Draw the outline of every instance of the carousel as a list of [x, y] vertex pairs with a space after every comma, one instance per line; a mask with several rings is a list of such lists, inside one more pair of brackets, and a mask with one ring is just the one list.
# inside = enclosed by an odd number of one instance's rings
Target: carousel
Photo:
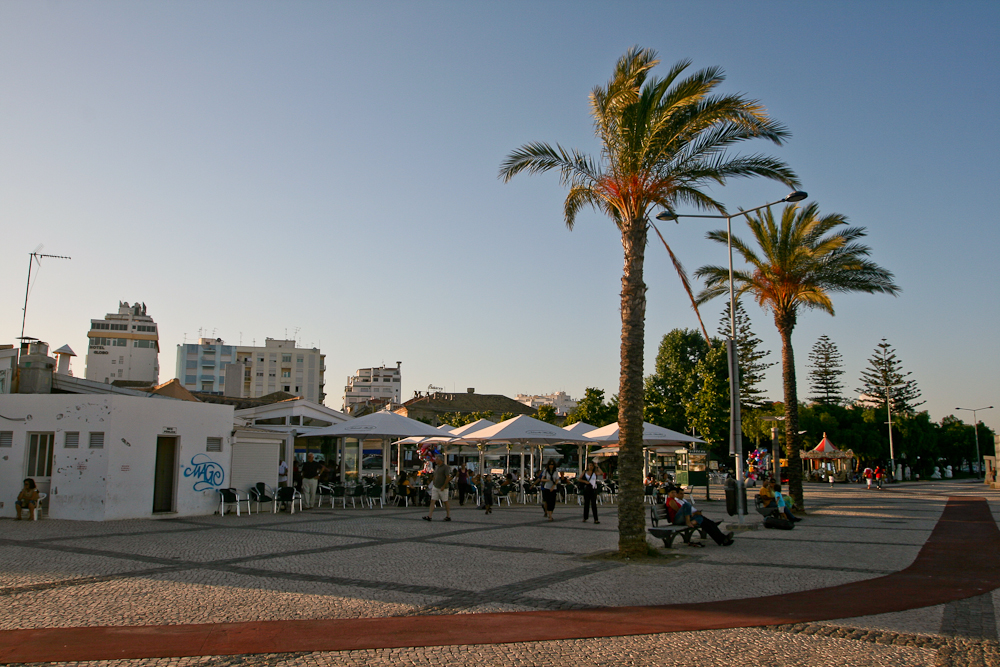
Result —
[[821, 481], [828, 480], [832, 475], [834, 482], [846, 482], [852, 467], [852, 462], [855, 456], [851, 449], [842, 450], [832, 445], [825, 432], [821, 441], [814, 449], [808, 451], [800, 450], [803, 467], [803, 478], [812, 481]]

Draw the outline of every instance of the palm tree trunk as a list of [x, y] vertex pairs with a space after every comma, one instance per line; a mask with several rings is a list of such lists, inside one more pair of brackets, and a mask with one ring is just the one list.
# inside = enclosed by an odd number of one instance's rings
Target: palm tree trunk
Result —
[[621, 296], [622, 333], [621, 338], [621, 366], [618, 421], [620, 430], [619, 471], [619, 553], [626, 556], [645, 555], [648, 551], [645, 533], [645, 516], [643, 502], [642, 472], [643, 406], [644, 399], [643, 380], [644, 326], [646, 299], [646, 287], [643, 281], [643, 266], [647, 232], [645, 220], [641, 217], [622, 225], [622, 241], [624, 252], [624, 265]]
[[781, 313], [775, 312], [775, 320], [782, 342], [782, 365], [785, 414], [785, 449], [789, 472], [789, 493], [796, 508], [804, 509], [804, 503], [802, 483], [802, 472], [800, 452], [799, 421], [794, 355], [791, 340], [792, 331], [796, 322], [795, 314]]

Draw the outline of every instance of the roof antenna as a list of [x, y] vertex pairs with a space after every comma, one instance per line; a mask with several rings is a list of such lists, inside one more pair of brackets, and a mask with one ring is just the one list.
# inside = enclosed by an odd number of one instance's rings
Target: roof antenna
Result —
[[45, 247], [42, 243], [29, 255], [29, 265], [24, 306], [23, 311], [21, 337], [23, 340], [26, 318], [26, 312], [30, 290], [31, 270], [33, 262], [37, 261], [40, 268], [40, 258], [44, 257], [51, 258], [71, 259], [71, 257], [42, 254], [39, 252]]

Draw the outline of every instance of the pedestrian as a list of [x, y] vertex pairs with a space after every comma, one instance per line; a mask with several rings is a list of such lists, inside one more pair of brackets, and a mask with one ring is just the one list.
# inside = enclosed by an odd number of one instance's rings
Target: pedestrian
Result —
[[302, 468], [302, 486], [303, 504], [306, 509], [310, 509], [314, 507], [317, 495], [318, 480], [323, 467], [321, 463], [314, 460], [314, 454], [310, 452], [306, 456], [306, 461]]
[[596, 466], [594, 462], [590, 460], [581, 478], [582, 482], [583, 501], [584, 509], [583, 522], [587, 522], [591, 509], [593, 514], [594, 523], [599, 524], [596, 499], [597, 494], [598, 476], [600, 468]]
[[883, 480], [884, 476], [884, 471], [880, 465], [875, 468], [875, 477], [878, 491], [882, 489]]
[[832, 471], [828, 471], [828, 480], [831, 488], [833, 488], [835, 481], [834, 475]]
[[874, 472], [870, 467], [866, 467], [863, 473], [863, 475], [866, 480], [867, 490], [871, 490], [874, 476]]
[[550, 521], [554, 521], [553, 513], [557, 497], [557, 491], [559, 483], [559, 477], [555, 460], [550, 458], [542, 472], [540, 478], [545, 515]]
[[288, 480], [288, 463], [284, 460], [280, 460], [278, 467], [278, 480], [279, 486], [287, 486]]
[[491, 475], [487, 474], [481, 475], [483, 494], [483, 502], [484, 514], [491, 514], [494, 501], [494, 483]]
[[427, 521], [432, 521], [436, 501], [441, 501], [446, 510], [446, 517], [443, 521], [451, 521], [450, 513], [449, 490], [449, 485], [453, 477], [451, 467], [446, 464], [442, 456], [438, 455], [435, 459], [435, 467], [432, 478], [430, 492], [430, 508], [428, 514], [422, 518]]
[[457, 474], [457, 486], [459, 502], [460, 506], [464, 506], [465, 499], [469, 491], [469, 476], [466, 464], [462, 463]]

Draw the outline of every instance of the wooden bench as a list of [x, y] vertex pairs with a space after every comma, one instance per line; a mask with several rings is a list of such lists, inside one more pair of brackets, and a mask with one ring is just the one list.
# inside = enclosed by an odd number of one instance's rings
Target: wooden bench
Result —
[[[675, 525], [668, 523], [668, 517], [665, 504], [653, 504], [650, 508], [650, 516], [653, 527], [647, 531], [654, 537], [662, 540], [665, 548], [672, 548], [673, 541], [679, 534], [687, 546], [702, 546], [699, 542], [691, 543], [691, 537], [697, 531], [703, 540], [707, 538], [707, 533], [702, 527], [689, 527], [685, 525]], [[665, 524], [659, 527], [660, 522]]]

